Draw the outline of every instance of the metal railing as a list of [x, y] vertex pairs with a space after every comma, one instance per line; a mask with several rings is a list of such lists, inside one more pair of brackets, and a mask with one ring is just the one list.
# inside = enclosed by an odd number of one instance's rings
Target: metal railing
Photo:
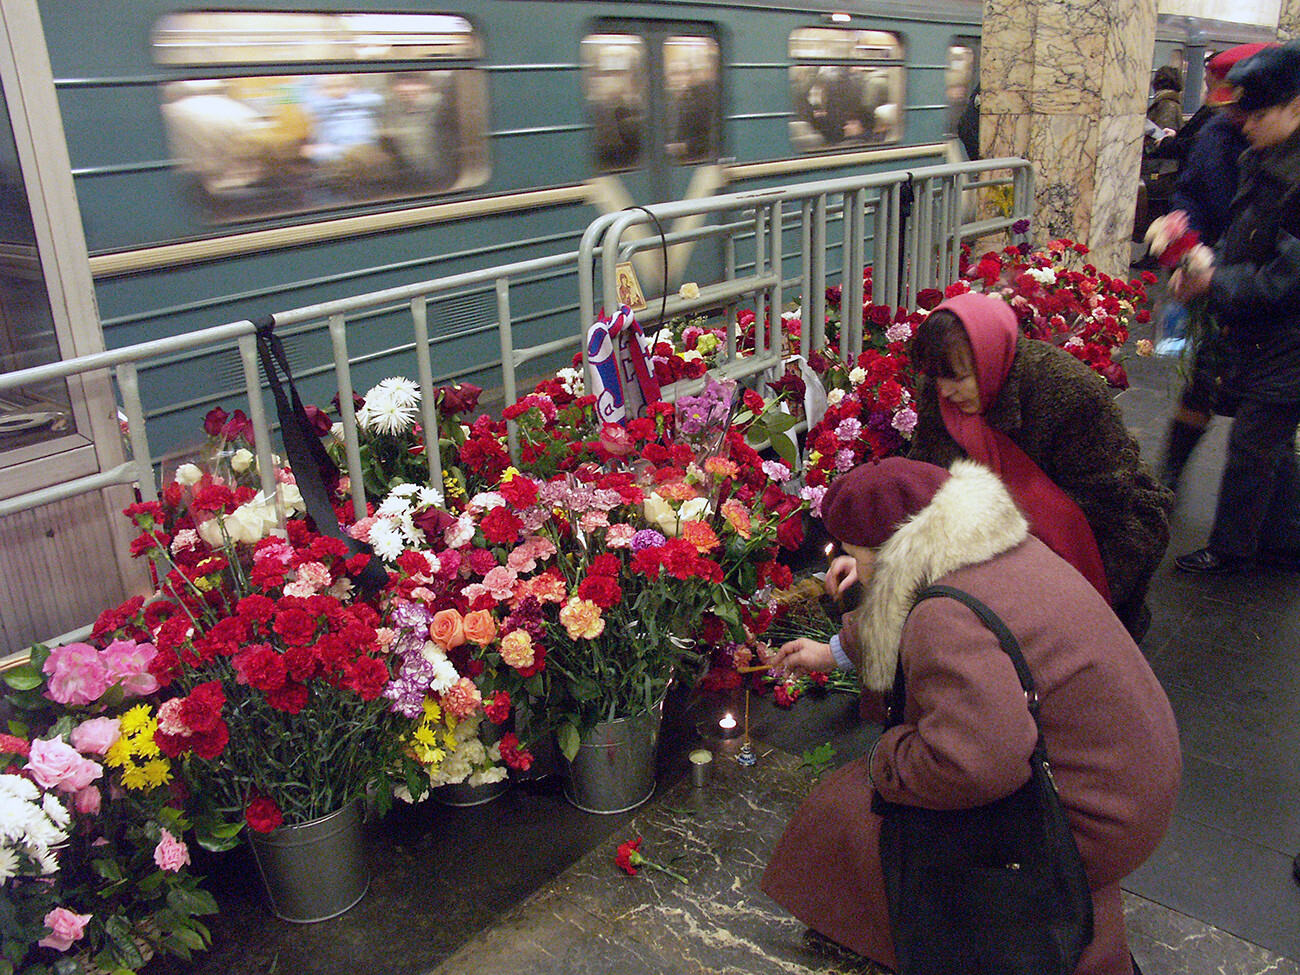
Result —
[[[828, 253], [840, 249], [840, 282], [862, 281], [869, 244], [876, 303], [909, 304], [923, 287], [943, 287], [956, 277], [959, 248], [963, 239], [1011, 228], [1032, 207], [1032, 170], [1025, 160], [999, 159], [838, 179], [626, 210], [600, 217], [588, 226], [578, 251], [487, 268], [275, 313], [263, 322], [275, 329], [327, 330], [338, 392], [344, 454], [355, 512], [367, 510], [353, 393], [348, 322], [381, 309], [409, 317], [426, 444], [439, 443], [432, 349], [455, 336], [430, 337], [428, 303], [436, 297], [491, 292], [495, 297], [505, 404], [517, 403], [520, 371], [531, 362], [580, 346], [586, 354], [585, 329], [595, 320], [597, 292], [608, 309], [618, 307], [617, 265], [639, 249], [713, 237], [724, 243], [724, 279], [700, 286], [698, 297], [658, 296], [648, 301], [647, 322], [725, 305], [728, 325], [727, 356], [720, 371], [736, 380], [761, 374], [781, 362], [787, 342], [779, 333], [784, 296], [793, 288], [805, 303], [800, 348], [804, 355], [823, 344]], [[272, 458], [272, 425], [264, 402], [254, 323], [246, 319], [195, 332], [0, 375], [0, 393], [32, 384], [112, 372], [128, 423], [129, 459], [109, 469], [0, 500], [0, 517], [116, 485], [134, 486], [146, 500], [159, 498], [157, 460], [150, 447], [138, 372], [153, 360], [234, 347], [239, 357], [262, 488], [283, 516]], [[511, 306], [512, 290], [537, 276], [576, 272], [580, 316], [573, 335], [533, 345], [519, 343]], [[1012, 213], [979, 223], [962, 221], [961, 195], [982, 185], [1012, 185]], [[863, 289], [845, 288], [842, 314], [844, 351], [856, 355], [863, 343]], [[716, 222], [663, 238], [633, 235], [642, 224], [685, 216], [713, 217]], [[753, 355], [737, 355], [736, 309], [751, 300], [757, 313]], [[430, 484], [443, 486], [440, 452], [426, 449]], [[915, 203], [909, 220], [903, 206], [905, 187], [913, 187]], [[752, 261], [738, 264], [737, 249], [749, 249]], [[797, 253], [786, 254], [786, 239], [798, 239]], [[785, 263], [798, 263], [799, 273], [786, 277]], [[512, 424], [511, 452], [518, 457]]]

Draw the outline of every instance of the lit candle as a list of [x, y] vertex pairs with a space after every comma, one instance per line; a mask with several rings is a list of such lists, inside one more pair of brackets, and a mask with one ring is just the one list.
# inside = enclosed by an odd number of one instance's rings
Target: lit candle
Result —
[[693, 764], [702, 765], [706, 765], [713, 761], [712, 753], [706, 749], [698, 749], [693, 751], [689, 755], [689, 759]]
[[727, 734], [731, 734], [737, 728], [737, 719], [728, 711], [719, 722], [719, 726], [722, 731]]

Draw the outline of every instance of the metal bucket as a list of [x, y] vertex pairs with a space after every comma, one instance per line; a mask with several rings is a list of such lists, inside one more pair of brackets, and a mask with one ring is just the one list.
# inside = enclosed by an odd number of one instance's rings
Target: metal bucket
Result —
[[645, 803], [654, 793], [658, 736], [663, 708], [662, 700], [648, 713], [598, 724], [580, 741], [577, 754], [569, 764], [565, 794], [570, 803], [586, 812], [612, 814], [626, 811]]
[[249, 832], [249, 839], [270, 909], [280, 919], [295, 923], [307, 923], [326, 920], [342, 914], [359, 902], [367, 890], [370, 878], [362, 840], [362, 805], [354, 802], [333, 813], [300, 825], [281, 827], [268, 834]]
[[454, 807], [468, 807], [480, 805], [491, 801], [504, 794], [511, 784], [508, 777], [495, 782], [473, 785], [466, 782], [442, 785], [433, 789], [431, 793], [435, 800], [442, 805]]

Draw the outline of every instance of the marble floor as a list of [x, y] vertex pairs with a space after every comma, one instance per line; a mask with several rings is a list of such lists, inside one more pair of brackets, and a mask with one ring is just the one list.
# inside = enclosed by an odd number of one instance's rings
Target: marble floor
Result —
[[[472, 973], [871, 973], [872, 967], [814, 941], [757, 889], [757, 879], [783, 826], [813, 777], [797, 757], [805, 750], [830, 742], [839, 763], [866, 753], [879, 729], [858, 723], [854, 699], [845, 694], [807, 697], [787, 712], [755, 698], [750, 723], [761, 757], [750, 769], [721, 760], [712, 784], [696, 790], [685, 780], [685, 756], [717, 704], [682, 692], [670, 698], [660, 750], [659, 791], [645, 807], [612, 817], [581, 813], [564, 801], [557, 778], [523, 783], [489, 805], [466, 809], [429, 804], [395, 811], [373, 827], [370, 849], [374, 878], [365, 899], [342, 918], [309, 926], [274, 920], [262, 905], [249, 859], [239, 850], [205, 863], [223, 910], [214, 922], [214, 948], [189, 966], [160, 964], [157, 970], [190, 973], [368, 973], [468, 975]], [[1289, 875], [1300, 842], [1300, 575], [1263, 571], [1207, 580], [1172, 571], [1172, 557], [1201, 546], [1211, 523], [1227, 421], [1219, 420], [1197, 452], [1180, 496], [1169, 554], [1152, 588], [1153, 627], [1142, 645], [1172, 699], [1180, 725], [1186, 770], [1172, 829], [1155, 856], [1124, 882], [1131, 946], [1146, 975], [1300, 973], [1300, 890]], [[1133, 388], [1119, 398], [1148, 458], [1155, 455], [1180, 382], [1176, 359], [1130, 360]], [[688, 879], [685, 884], [650, 870], [629, 878], [613, 864], [618, 843], [643, 835], [646, 855], [672, 866]]]

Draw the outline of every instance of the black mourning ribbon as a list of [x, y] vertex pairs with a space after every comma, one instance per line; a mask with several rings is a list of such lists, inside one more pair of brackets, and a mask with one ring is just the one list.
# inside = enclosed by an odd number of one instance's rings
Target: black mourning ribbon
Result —
[[343, 530], [329, 497], [340, 476], [340, 471], [320, 440], [307, 416], [294, 381], [281, 340], [274, 332], [274, 320], [269, 316], [256, 322], [256, 341], [259, 355], [275, 399], [283, 444], [309, 519], [318, 534], [338, 539], [346, 545], [351, 556], [362, 553], [372, 556], [363, 569], [351, 578], [365, 595], [374, 594], [388, 582], [388, 574], [380, 559], [373, 556], [371, 546], [352, 537]]

